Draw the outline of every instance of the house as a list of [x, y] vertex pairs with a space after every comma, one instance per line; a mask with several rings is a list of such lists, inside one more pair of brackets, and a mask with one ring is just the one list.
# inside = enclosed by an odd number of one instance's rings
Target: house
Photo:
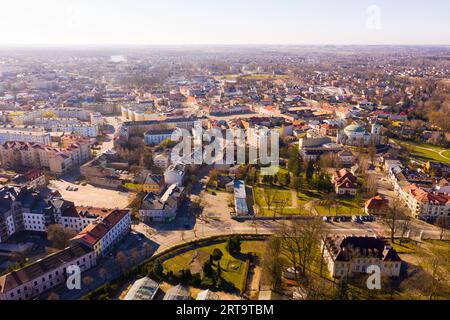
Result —
[[358, 186], [357, 182], [357, 178], [347, 169], [341, 169], [334, 172], [332, 177], [332, 181], [335, 186], [335, 190], [336, 194], [341, 195], [349, 195], [353, 196], [356, 195]]
[[367, 268], [372, 265], [379, 266], [382, 274], [391, 277], [399, 277], [401, 268], [402, 261], [394, 249], [385, 243], [384, 239], [378, 237], [338, 236], [328, 237], [322, 240], [322, 246], [324, 254], [324, 258], [333, 277], [337, 278], [342, 277], [351, 277], [357, 274], [363, 274], [367, 272]]
[[71, 243], [81, 243], [87, 246], [93, 250], [97, 257], [104, 257], [117, 243], [121, 239], [131, 231], [131, 215], [129, 210], [120, 210], [116, 209], [103, 217], [99, 218], [90, 224], [77, 235], [71, 239]]
[[371, 215], [385, 215], [387, 210], [389, 209], [389, 204], [387, 199], [386, 199], [381, 195], [377, 195], [365, 201], [365, 213]]
[[175, 184], [172, 184], [167, 188], [161, 196], [152, 192], [147, 194], [142, 201], [141, 207], [139, 211], [139, 214], [141, 221], [153, 221], [168, 222], [173, 220], [176, 216], [178, 209], [182, 202], [184, 197], [184, 187], [180, 187]]
[[49, 255], [44, 258], [37, 261], [18, 270], [6, 274], [0, 277], [0, 300], [30, 300], [44, 293], [52, 288], [65, 282], [69, 274], [68, 269], [72, 266], [78, 266], [81, 272], [88, 270], [96, 265], [96, 256], [91, 248], [77, 244], [65, 249]]
[[45, 176], [44, 171], [39, 169], [32, 169], [27, 172], [23, 174], [18, 175], [11, 179], [11, 183], [22, 187], [30, 187], [36, 190], [38, 190], [45, 187], [47, 184]]

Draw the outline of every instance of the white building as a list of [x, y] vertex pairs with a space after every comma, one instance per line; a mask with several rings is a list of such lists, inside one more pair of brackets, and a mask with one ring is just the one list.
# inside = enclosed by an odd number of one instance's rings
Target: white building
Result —
[[129, 210], [115, 210], [102, 217], [99, 218], [82, 230], [78, 235], [71, 239], [71, 243], [81, 243], [93, 249], [97, 257], [104, 257], [124, 236], [130, 232], [131, 228], [131, 215]]
[[4, 126], [0, 128], [0, 145], [7, 141], [11, 141], [28, 142], [32, 143], [33, 142], [49, 145], [51, 144], [51, 138], [50, 133], [46, 133], [43, 128], [16, 127]]
[[186, 167], [182, 164], [173, 164], [168, 167], [164, 173], [164, 179], [165, 183], [169, 185], [176, 184], [177, 186], [181, 186], [183, 184], [183, 180], [185, 176], [186, 172]]
[[184, 192], [184, 187], [179, 187], [175, 184], [171, 184], [165, 191], [162, 196], [156, 194], [151, 192], [146, 195], [142, 202], [141, 208], [139, 211], [140, 219], [143, 221], [151, 221], [168, 222], [173, 220], [176, 216], [179, 206], [183, 200]]
[[99, 133], [98, 130], [98, 126], [93, 124], [81, 123], [79, 124], [70, 124], [54, 126], [52, 128], [52, 132], [64, 132], [77, 134], [84, 137], [88, 137], [92, 138], [97, 137]]
[[402, 261], [396, 252], [393, 248], [385, 244], [384, 239], [376, 237], [358, 237], [354, 236], [344, 237], [337, 236], [325, 238], [322, 242], [322, 247], [324, 247], [324, 258], [333, 277], [337, 278], [346, 277], [351, 277], [355, 274], [367, 273], [367, 267], [374, 265], [380, 267], [382, 275], [393, 277], [398, 277], [400, 274]]
[[240, 180], [235, 180], [234, 183], [234, 198], [235, 210], [237, 215], [247, 215], [249, 214], [249, 210], [247, 205], [246, 194], [245, 185], [244, 181]]
[[96, 265], [96, 257], [93, 251], [88, 247], [81, 245], [75, 245], [52, 254], [25, 267], [7, 274], [0, 277], [0, 300], [30, 300], [44, 293], [54, 287], [65, 283], [67, 277], [74, 273], [68, 268], [78, 267], [82, 273]]

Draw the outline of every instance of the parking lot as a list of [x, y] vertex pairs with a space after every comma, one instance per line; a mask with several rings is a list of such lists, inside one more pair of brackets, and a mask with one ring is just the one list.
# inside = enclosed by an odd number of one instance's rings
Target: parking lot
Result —
[[[86, 185], [76, 184], [62, 179], [50, 181], [49, 188], [60, 192], [61, 196], [66, 200], [71, 201], [80, 206], [88, 206], [106, 208], [117, 208], [122, 209], [128, 207], [130, 200], [130, 193], [96, 187], [88, 184]], [[73, 189], [79, 189], [76, 191], [71, 191], [66, 189], [69, 187]]]

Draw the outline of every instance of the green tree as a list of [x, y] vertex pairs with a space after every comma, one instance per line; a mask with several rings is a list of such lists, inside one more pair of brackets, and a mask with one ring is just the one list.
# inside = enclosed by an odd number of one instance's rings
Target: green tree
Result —
[[240, 253], [241, 249], [241, 240], [239, 236], [237, 235], [235, 235], [227, 239], [227, 241], [226, 248], [229, 253], [233, 255], [236, 254]]

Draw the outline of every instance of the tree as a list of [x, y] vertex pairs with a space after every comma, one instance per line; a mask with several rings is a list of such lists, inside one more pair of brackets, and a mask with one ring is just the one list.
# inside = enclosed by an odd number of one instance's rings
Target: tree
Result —
[[272, 205], [276, 200], [277, 199], [279, 194], [278, 192], [268, 188], [264, 188], [263, 191], [263, 193], [264, 199], [268, 207], [268, 210], [271, 210]]
[[309, 220], [294, 220], [289, 223], [284, 223], [277, 233], [281, 240], [281, 253], [285, 258], [287, 263], [291, 265], [294, 271], [296, 280], [299, 281], [300, 272], [304, 274], [310, 269], [312, 261], [314, 248], [318, 246], [323, 233], [323, 226], [320, 220], [313, 219]]
[[306, 178], [308, 181], [309, 184], [312, 180], [315, 169], [314, 170], [314, 165], [313, 161], [309, 161], [307, 165], [306, 174]]
[[85, 276], [83, 279], [83, 284], [88, 287], [88, 290], [90, 290], [90, 288], [91, 284], [95, 281], [94, 280], [91, 276]]
[[123, 251], [118, 251], [115, 257], [116, 262], [119, 264], [123, 272], [126, 269], [128, 260], [126, 255], [125, 255]]
[[410, 229], [411, 224], [412, 222], [412, 218], [408, 215], [404, 215], [402, 219], [402, 220], [399, 221], [399, 228], [401, 232], [400, 241], [400, 245], [401, 245], [404, 239], [406, 234]]
[[74, 237], [76, 233], [73, 229], [69, 228], [66, 228], [61, 225], [57, 224], [54, 224], [49, 226], [47, 232], [47, 239], [52, 242], [53, 246], [58, 249], [63, 249], [69, 246], [70, 242], [70, 239]]
[[383, 218], [384, 221], [387, 225], [390, 231], [390, 237], [392, 242], [396, 241], [395, 240], [395, 233], [397, 229], [399, 219], [406, 215], [406, 211], [404, 206], [400, 199], [396, 198], [390, 203], [390, 204]]
[[446, 216], [440, 215], [436, 221], [436, 226], [440, 228], [440, 235], [439, 237], [441, 241], [444, 239], [444, 236], [447, 231], [449, 226], [448, 217]]
[[273, 290], [278, 289], [281, 284], [281, 277], [284, 266], [283, 260], [280, 254], [281, 248], [281, 242], [280, 238], [276, 237], [272, 237], [268, 240], [267, 244], [262, 261], [262, 269], [264, 274], [271, 286]]
[[203, 275], [203, 277], [210, 278], [212, 278], [214, 275], [214, 271], [211, 263], [208, 259], [203, 265], [202, 269]]
[[228, 238], [226, 246], [227, 251], [232, 255], [240, 253], [241, 249], [241, 240], [239, 236], [237, 235], [233, 235], [232, 237]]
[[368, 152], [369, 158], [371, 162], [372, 166], [374, 163], [377, 151], [375, 144], [375, 143], [374, 139], [371, 139], [368, 148]]
[[100, 278], [104, 281], [107, 279], [108, 274], [108, 270], [104, 267], [100, 268], [98, 273], [99, 273]]
[[217, 248], [216, 247], [213, 251], [212, 256], [212, 258], [214, 261], [218, 261], [222, 258], [223, 254], [221, 250]]
[[58, 294], [54, 292], [51, 292], [48, 296], [48, 298], [46, 299], [51, 300], [59, 300], [60, 298]]

